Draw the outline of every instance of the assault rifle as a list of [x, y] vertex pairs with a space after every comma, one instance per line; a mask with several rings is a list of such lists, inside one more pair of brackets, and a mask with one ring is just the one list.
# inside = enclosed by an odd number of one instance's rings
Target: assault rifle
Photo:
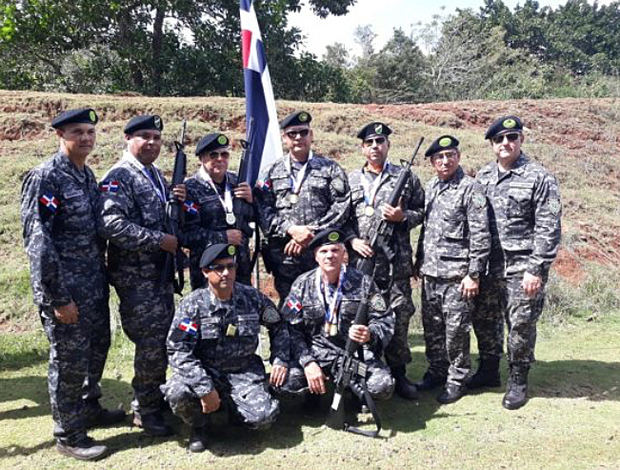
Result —
[[[367, 275], [373, 275], [375, 266], [376, 258], [376, 253], [380, 250], [384, 253], [390, 264], [391, 267], [394, 260], [395, 254], [389, 245], [389, 242], [394, 230], [394, 224], [377, 215], [369, 232], [369, 243], [375, 254], [375, 256], [364, 258], [360, 258], [357, 264], [357, 269]], [[398, 204], [404, 188], [408, 181], [414, 160], [425, 138], [421, 137], [415, 149], [411, 158], [405, 165], [399, 176], [392, 192], [386, 202], [389, 205], [394, 207]]]
[[[176, 152], [173, 172], [168, 199], [166, 203], [165, 212], [165, 225], [166, 231], [177, 238], [179, 245], [175, 254], [166, 253], [164, 268], [162, 275], [162, 283], [173, 282], [174, 291], [181, 296], [184, 285], [184, 264], [185, 256], [181, 248], [180, 236], [182, 215], [182, 203], [175, 198], [172, 193], [172, 188], [179, 184], [183, 184], [186, 173], [186, 166], [187, 158], [184, 152], [184, 141], [187, 121], [183, 120], [180, 138], [180, 141], [175, 141]], [[177, 275], [175, 278], [175, 271]]]
[[[367, 367], [363, 359], [362, 346], [347, 336], [344, 352], [339, 358], [335, 368], [335, 386], [334, 395], [326, 423], [328, 427], [338, 430], [342, 430], [370, 437], [377, 437], [381, 429], [381, 421], [373, 399], [368, 391], [366, 384], [366, 377]], [[352, 426], [345, 421], [344, 394], [349, 389], [371, 413], [375, 422], [376, 431], [367, 431]], [[368, 297], [367, 292], [360, 301], [353, 324], [368, 325]], [[357, 351], [358, 359], [354, 357]]]

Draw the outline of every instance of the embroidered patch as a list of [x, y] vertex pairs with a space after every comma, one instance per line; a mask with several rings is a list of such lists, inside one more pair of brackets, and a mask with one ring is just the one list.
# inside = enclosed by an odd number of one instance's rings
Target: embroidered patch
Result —
[[162, 127], [161, 118], [157, 115], [153, 117], [153, 123], [155, 127], [157, 130], [161, 130]]
[[236, 247], [233, 245], [229, 245], [227, 248], [227, 252], [230, 256], [234, 256], [237, 252]]
[[89, 113], [89, 118], [92, 123], [96, 122], [97, 116], [96, 118], [96, 114], [92, 109]]
[[272, 185], [272, 183], [270, 179], [267, 179], [263, 180], [259, 180], [257, 181], [257, 185], [260, 190], [266, 191], [271, 189]]
[[332, 242], [336, 242], [339, 241], [340, 236], [338, 232], [334, 231], [328, 234], [328, 240]]
[[449, 137], [445, 137], [441, 139], [438, 141], [440, 147], [445, 147], [443, 148], [450, 146], [452, 142], [452, 139]]
[[378, 293], [377, 293], [375, 294], [374, 294], [370, 301], [370, 304], [373, 309], [379, 311], [385, 311], [387, 308], [385, 301], [382, 296]]
[[265, 310], [263, 314], [264, 321], [271, 324], [279, 322], [281, 320], [280, 316], [278, 312], [274, 307], [270, 306], [265, 309]]
[[60, 202], [56, 197], [51, 194], [45, 194], [39, 198], [40, 203], [49, 210], [54, 214], [57, 210], [60, 204]]
[[287, 308], [293, 312], [294, 313], [300, 313], [303, 308], [301, 302], [294, 297], [290, 297], [287, 302], [286, 304]]
[[224, 145], [228, 144], [228, 138], [224, 135], [223, 134], [218, 137], [217, 141], [220, 145]]
[[179, 324], [178, 328], [192, 336], [196, 336], [196, 335], [198, 331], [198, 325], [194, 322], [193, 322], [188, 318], [184, 318]]
[[374, 127], [376, 134], [382, 134], [383, 128], [384, 127], [380, 124], [376, 124]]
[[183, 205], [183, 210], [187, 213], [191, 215], [195, 215], [199, 213], [198, 212], [200, 206], [194, 202], [192, 201], [185, 201]]
[[514, 119], [507, 119], [502, 122], [503, 127], [507, 129], [511, 129], [515, 127], [517, 123], [516, 122]]
[[309, 119], [309, 115], [307, 113], [303, 112], [299, 114], [298, 118], [300, 122], [305, 122]]
[[474, 207], [479, 208], [485, 207], [484, 206], [486, 201], [485, 196], [479, 193], [475, 193], [473, 196], [472, 200], [474, 204]]
[[560, 203], [559, 199], [555, 198], [550, 200], [548, 204], [550, 212], [554, 215], [558, 215], [560, 211], [561, 207], [561, 203]]
[[119, 185], [118, 181], [114, 180], [115, 181], [103, 182], [100, 186], [100, 191], [105, 192], [114, 193], [118, 192], [119, 186]]
[[64, 200], [69, 199], [84, 195], [84, 193], [83, 191], [79, 189], [74, 189], [76, 190], [69, 191], [63, 194]]

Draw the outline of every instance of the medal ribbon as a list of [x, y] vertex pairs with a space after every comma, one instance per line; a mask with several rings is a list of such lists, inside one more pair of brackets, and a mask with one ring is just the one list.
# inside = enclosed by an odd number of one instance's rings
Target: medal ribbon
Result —
[[362, 184], [365, 202], [367, 206], [374, 206], [375, 201], [377, 192], [385, 175], [387, 174], [386, 170], [387, 170], [390, 163], [386, 162], [382, 170], [372, 183], [369, 180], [366, 176], [366, 172], [362, 171], [360, 182]]
[[217, 188], [210, 175], [206, 171], [202, 166], [199, 171], [204, 180], [209, 184], [217, 196], [224, 210], [227, 215], [233, 213], [233, 205], [232, 186], [229, 184], [227, 174], [225, 177], [225, 181], [224, 198], [221, 197]]
[[305, 176], [308, 165], [313, 156], [313, 152], [310, 151], [308, 158], [299, 171], [296, 178], [293, 176], [292, 167], [291, 160], [290, 162], [291, 157], [289, 154], [285, 160], [285, 165], [288, 171], [290, 179], [291, 189], [292, 194], [298, 194]]
[[140, 162], [129, 152], [125, 150], [123, 158], [131, 163], [135, 167], [145, 176], [147, 177], [154, 189], [158, 197], [162, 203], [166, 203], [166, 189], [164, 185], [155, 166], [156, 165], [152, 165], [152, 175], [147, 169], [145, 165]]
[[340, 274], [337, 286], [333, 294], [330, 295], [330, 291], [328, 285], [323, 283], [321, 270], [317, 268], [315, 280], [317, 292], [321, 292], [322, 296], [323, 304], [325, 308], [325, 317], [324, 329], [327, 336], [333, 336], [337, 335], [338, 313], [339, 308], [342, 298], [342, 285], [346, 277], [346, 265], [342, 265]]

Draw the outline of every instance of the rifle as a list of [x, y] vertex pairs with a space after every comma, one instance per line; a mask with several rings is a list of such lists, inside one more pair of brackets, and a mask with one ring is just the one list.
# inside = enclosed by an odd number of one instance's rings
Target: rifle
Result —
[[[394, 230], [394, 223], [388, 221], [381, 217], [375, 217], [374, 223], [369, 232], [369, 244], [375, 253], [380, 250], [384, 253], [390, 264], [390, 271], [392, 268], [392, 264], [395, 254], [389, 245], [389, 242]], [[421, 137], [416, 147], [410, 160], [407, 161], [386, 203], [391, 206], [397, 205], [406, 184], [415, 158], [425, 138]], [[376, 261], [376, 256], [359, 259], [356, 268], [367, 275], [373, 275]]]
[[[233, 200], [233, 211], [235, 215], [235, 228], [243, 232], [248, 239], [254, 235], [256, 236], [255, 245], [255, 251], [251, 261], [250, 272], [252, 270], [256, 262], [260, 244], [260, 237], [258, 227], [254, 229], [250, 226], [250, 222], [255, 221], [253, 205], [243, 199], [235, 197]], [[240, 139], [240, 142], [243, 149], [240, 160], [237, 183], [249, 182], [248, 180], [249, 159], [251, 156], [251, 145], [254, 135], [254, 118], [252, 117], [249, 122], [247, 132], [248, 140]]]
[[[336, 367], [334, 396], [326, 423], [328, 427], [338, 430], [342, 430], [369, 437], [377, 437], [381, 429], [381, 421], [372, 398], [367, 389], [365, 379], [368, 366], [364, 363], [360, 344], [347, 337], [344, 352], [338, 360]], [[370, 411], [375, 421], [376, 431], [367, 431], [352, 426], [346, 422], [343, 396], [347, 388], [351, 390]], [[362, 296], [353, 324], [367, 325], [368, 321], [368, 294]], [[355, 375], [360, 377], [359, 384], [353, 381]], [[357, 351], [359, 360], [353, 357]]]
[[[173, 196], [171, 191], [174, 186], [179, 184], [183, 184], [186, 173], [186, 166], [187, 158], [184, 152], [184, 143], [186, 127], [186, 121], [183, 119], [180, 140], [174, 142], [176, 149], [175, 161], [169, 194], [165, 209], [165, 227], [167, 232], [175, 236], [179, 242], [176, 254], [166, 253], [164, 268], [162, 272], [162, 283], [172, 282], [174, 287], [174, 292], [181, 295], [184, 285], [184, 263], [185, 257], [180, 246], [180, 229], [182, 221], [182, 203]], [[177, 275], [175, 278], [175, 271]]]

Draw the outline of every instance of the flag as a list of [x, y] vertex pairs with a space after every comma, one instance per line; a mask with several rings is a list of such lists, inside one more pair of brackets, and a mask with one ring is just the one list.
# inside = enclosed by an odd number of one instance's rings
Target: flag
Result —
[[43, 194], [39, 199], [40, 203], [43, 205], [53, 213], [55, 213], [57, 209], [60, 204], [60, 202], [56, 197], [51, 194]]
[[192, 201], [188, 201], [186, 200], [183, 205], [183, 210], [191, 215], [195, 215], [198, 214], [198, 211], [200, 207], [199, 205]]
[[191, 336], [195, 336], [197, 333], [198, 329], [198, 325], [194, 322], [192, 322], [189, 318], [185, 318], [180, 323], [178, 328], [183, 331], [191, 335]]
[[110, 182], [105, 182], [100, 185], [100, 190], [103, 192], [110, 192], [114, 193], [118, 192], [119, 186], [119, 185], [118, 181], [108, 181]]
[[250, 152], [247, 156], [247, 175], [239, 175], [239, 181], [247, 181], [253, 188], [260, 173], [264, 172], [277, 158], [282, 156], [282, 147], [273, 91], [264, 48], [252, 0], [240, 0], [240, 9], [242, 44], [242, 53], [246, 101], [246, 139], [249, 143]]

